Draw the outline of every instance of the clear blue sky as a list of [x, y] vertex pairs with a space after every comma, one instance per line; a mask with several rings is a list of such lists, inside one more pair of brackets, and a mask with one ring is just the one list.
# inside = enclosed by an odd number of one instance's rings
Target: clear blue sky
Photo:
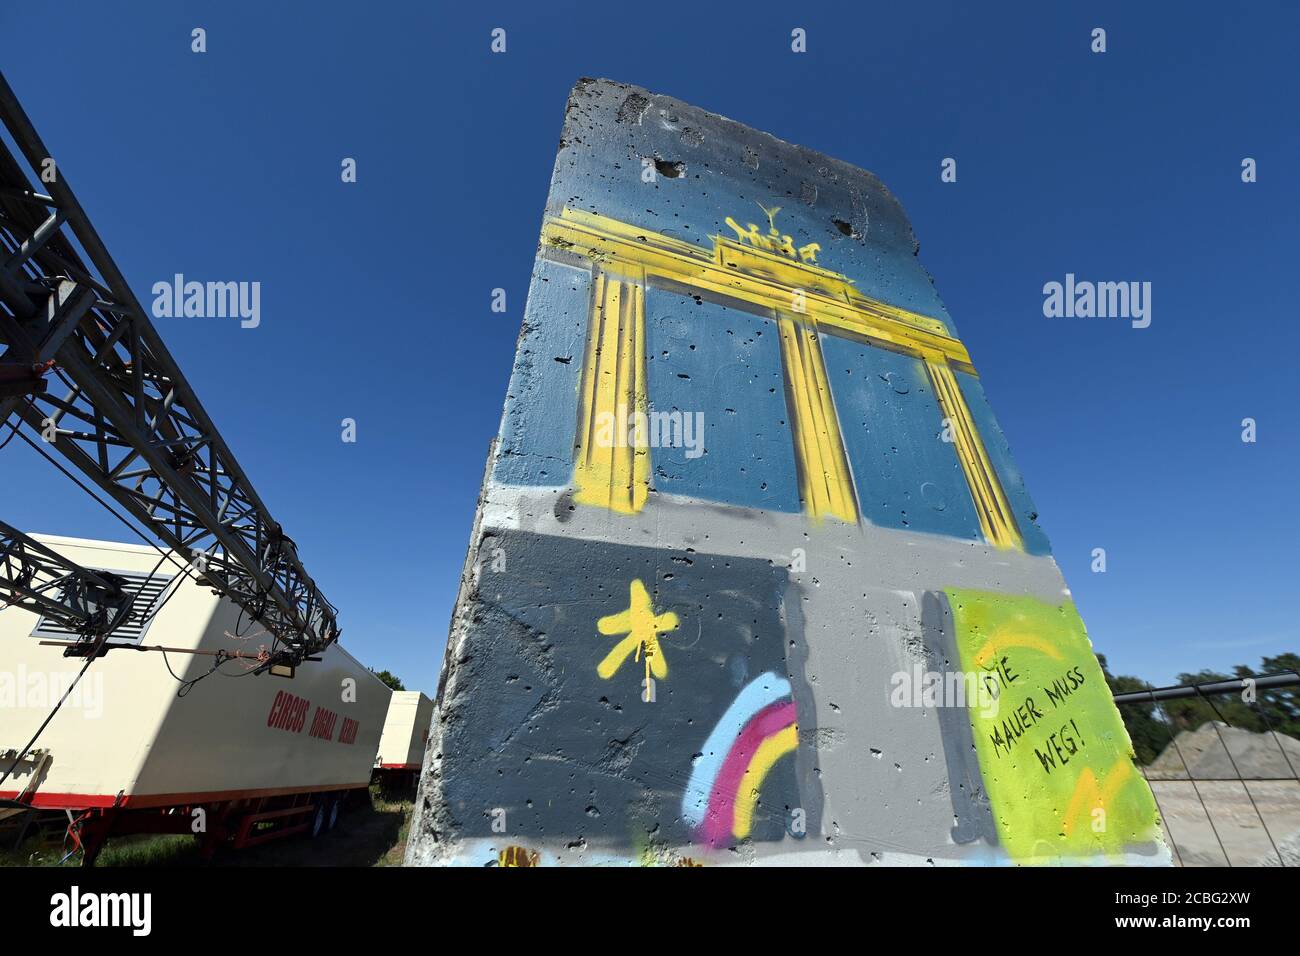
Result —
[[[498, 426], [567, 93], [579, 76], [605, 76], [672, 95], [877, 172], [909, 211], [928, 267], [974, 358], [1095, 644], [1117, 670], [1165, 683], [1184, 670], [1227, 666], [1299, 647], [1295, 609], [1299, 538], [1295, 279], [1299, 220], [1296, 41], [1300, 20], [1295, 4], [1012, 3], [981, 11], [965, 3], [832, 4], [346, 3], [71, 2], [48, 8], [7, 3], [0, 11], [0, 64], [139, 297], [170, 276], [262, 282], [262, 327], [250, 331], [221, 319], [157, 319], [162, 335], [325, 593], [340, 607], [345, 644], [366, 663], [433, 693], [488, 443]], [[121, 539], [125, 529], [17, 441], [3, 452], [3, 519], [34, 531]], [[1042, 285], [1070, 271], [1083, 278], [1153, 282], [1153, 325], [1042, 317]], [[359, 183], [340, 183], [341, 158], [357, 158]], [[509, 290], [508, 315], [489, 311], [493, 287]], [[1108, 573], [1088, 573], [1092, 548], [1107, 548]], [[1108, 53], [1089, 53], [1090, 30], [1108, 29]], [[791, 28], [808, 30], [808, 54], [789, 52]], [[492, 56], [488, 33], [505, 27], [509, 52]], [[940, 183], [940, 161], [958, 159], [958, 183]], [[1257, 418], [1259, 442], [1241, 443], [1240, 420]], [[192, 27], [207, 29], [208, 53], [190, 53]], [[359, 421], [356, 445], [339, 441], [343, 417]], [[1240, 161], [1258, 160], [1259, 182], [1241, 183]]]

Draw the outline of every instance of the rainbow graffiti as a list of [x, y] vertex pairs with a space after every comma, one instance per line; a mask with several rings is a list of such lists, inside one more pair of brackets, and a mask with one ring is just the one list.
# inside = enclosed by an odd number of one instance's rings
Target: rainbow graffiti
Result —
[[718, 847], [749, 835], [758, 798], [765, 779], [775, 762], [797, 748], [797, 715], [789, 681], [767, 671], [744, 687], [711, 732], [700, 755], [696, 760], [682, 802], [682, 815], [695, 829], [701, 842]]

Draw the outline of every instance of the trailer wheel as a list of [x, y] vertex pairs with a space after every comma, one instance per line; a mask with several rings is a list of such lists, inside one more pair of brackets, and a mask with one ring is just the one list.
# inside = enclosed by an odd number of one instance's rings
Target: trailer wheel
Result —
[[326, 829], [327, 817], [327, 811], [326, 802], [322, 800], [316, 804], [315, 810], [311, 826], [311, 838], [316, 839]]
[[342, 798], [336, 796], [330, 800], [328, 815], [327, 826], [327, 830], [333, 830], [339, 821], [342, 802]]

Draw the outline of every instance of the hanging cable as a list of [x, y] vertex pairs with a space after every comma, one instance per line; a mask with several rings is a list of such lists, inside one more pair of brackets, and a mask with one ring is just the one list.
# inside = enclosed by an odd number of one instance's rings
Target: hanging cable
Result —
[[213, 664], [207, 671], [195, 678], [183, 679], [177, 675], [171, 666], [165, 650], [161, 651], [167, 670], [176, 681], [181, 684], [177, 694], [177, 698], [183, 698], [201, 681], [215, 673], [226, 661], [236, 659], [220, 648], [215, 655]]
[[11, 430], [11, 434], [0, 443], [0, 450], [3, 450], [12, 440], [18, 433], [18, 422], [16, 417], [12, 417], [9, 421], [5, 423]]
[[[125, 517], [116, 510], [66, 468], [56, 459], [32, 440], [25, 432], [19, 430], [15, 433], [39, 454], [52, 464], [62, 473], [71, 480], [83, 491], [89, 495], [135, 535], [148, 545], [164, 555], [168, 554], [153, 541], [140, 531]], [[183, 572], [188, 572], [187, 568], [176, 562], [173, 557], [171, 562]]]
[[[34, 442], [25, 432], [20, 431], [16, 433], [31, 447], [95, 500], [148, 545], [166, 556], [189, 580], [194, 580], [189, 567], [182, 565], [169, 555], [173, 552], [166, 552], [137, 528], [47, 452]], [[272, 635], [273, 646], [281, 643], [279, 637]], [[241, 604], [241, 614], [243, 609]]]
[[[59, 711], [95, 659], [94, 652], [98, 650], [98, 646], [87, 657], [85, 663], [60, 699], [38, 728], [36, 732], [20, 752], [12, 764], [0, 779], [0, 786], [4, 783], [27, 755], [45, 729]], [[101, 637], [97, 643], [101, 647], [105, 639]]]
[[[24, 433], [14, 424], [10, 435], [5, 444], [15, 435], [19, 436], [30, 446], [69, 478], [123, 524], [160, 554], [160, 559], [154, 566], [137, 592], [141, 594], [153, 580], [164, 561], [169, 561], [181, 570], [183, 577], [190, 578], [189, 569], [176, 561], [172, 556], [172, 552], [164, 550], [138, 530], [128, 520], [92, 491]], [[30, 751], [86, 672], [109, 636], [107, 632], [99, 635], [95, 647], [87, 654], [86, 662], [57, 704], [51, 711], [0, 780], [0, 784], [6, 781]], [[141, 620], [145, 620], [158, 596], [154, 597]], [[168, 595], [167, 601], [180, 587], [179, 581]]]

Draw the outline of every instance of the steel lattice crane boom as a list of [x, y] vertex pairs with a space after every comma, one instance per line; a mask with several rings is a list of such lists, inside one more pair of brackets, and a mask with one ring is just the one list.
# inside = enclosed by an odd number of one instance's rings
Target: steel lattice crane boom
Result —
[[[73, 468], [91, 480], [162, 543], [193, 559], [195, 575], [242, 607], [277, 641], [273, 661], [296, 663], [338, 639], [336, 613], [302, 566], [293, 543], [264, 505], [136, 299], [6, 81], [0, 75], [0, 118], [34, 179], [0, 139], [0, 398], [0, 422], [40, 433]], [[40, 571], [35, 554], [48, 561], [48, 549], [34, 550], [25, 536], [0, 535], [0, 601], [19, 597], [17, 585]], [[57, 396], [50, 388], [53, 377], [67, 389]]]
[[89, 640], [112, 632], [118, 625], [129, 619], [133, 608], [133, 597], [124, 587], [124, 579], [111, 573], [88, 570], [70, 561], [52, 549], [28, 537], [4, 522], [0, 522], [0, 585], [4, 590], [0, 594], [9, 605], [19, 606], [53, 620]]

